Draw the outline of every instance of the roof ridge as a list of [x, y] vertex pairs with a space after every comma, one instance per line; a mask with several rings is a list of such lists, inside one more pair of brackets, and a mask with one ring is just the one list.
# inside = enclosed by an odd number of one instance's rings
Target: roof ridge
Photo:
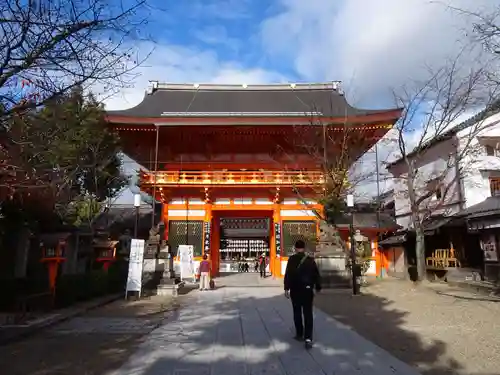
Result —
[[288, 90], [292, 91], [299, 90], [331, 90], [340, 92], [341, 81], [334, 81], [322, 83], [283, 83], [261, 84], [228, 84], [206, 83], [164, 83], [156, 81], [150, 81], [149, 87], [151, 91], [160, 90], [205, 90], [222, 91], [227, 90], [240, 91], [253, 91], [264, 90], [268, 91], [277, 90], [275, 91]]
[[[432, 146], [449, 137], [453, 136], [459, 132], [465, 130], [470, 127], [499, 113], [500, 113], [500, 97], [492, 101], [491, 103], [487, 104], [485, 108], [442, 133], [437, 135], [425, 142], [419, 147], [416, 148], [407, 154], [407, 157], [412, 157], [421, 151]], [[388, 168], [401, 162], [405, 158], [402, 156], [397, 159], [388, 163]]]

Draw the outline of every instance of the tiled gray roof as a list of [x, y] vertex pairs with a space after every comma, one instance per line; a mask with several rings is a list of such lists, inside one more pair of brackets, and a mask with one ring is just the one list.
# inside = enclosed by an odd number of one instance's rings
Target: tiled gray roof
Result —
[[136, 106], [126, 110], [108, 111], [108, 116], [151, 117], [218, 116], [222, 117], [229, 116], [301, 116], [314, 113], [332, 117], [357, 116], [387, 112], [387, 110], [368, 110], [358, 109], [349, 105], [344, 95], [331, 84], [298, 84], [293, 88], [289, 85], [262, 85], [248, 86], [244, 88], [240, 85], [227, 85], [223, 86], [211, 85], [202, 85], [196, 88], [192, 85], [163, 85], [153, 90], [150, 94], [146, 94], [142, 102]]
[[405, 243], [407, 241], [408, 237], [407, 233], [398, 233], [400, 234], [395, 234], [379, 242], [379, 245], [382, 246], [401, 245]]
[[[419, 152], [423, 150], [427, 149], [440, 142], [451, 138], [459, 132], [468, 128], [500, 112], [500, 98], [494, 101], [483, 110], [466, 120], [455, 126], [424, 143], [419, 147], [407, 154], [408, 157], [413, 157]], [[401, 157], [387, 164], [388, 169], [404, 160]]]
[[487, 198], [483, 201], [475, 205], [469, 207], [457, 213], [454, 217], [458, 217], [468, 219], [480, 218], [491, 215], [500, 215], [500, 197], [493, 196]]
[[[353, 224], [355, 228], [372, 229], [380, 228], [383, 229], [396, 229], [400, 227], [396, 222], [390, 215], [386, 213], [366, 212], [359, 213], [355, 212], [354, 215], [354, 224]], [[336, 219], [336, 225], [339, 227], [346, 227], [350, 225], [350, 221], [351, 219], [350, 215], [346, 214]]]

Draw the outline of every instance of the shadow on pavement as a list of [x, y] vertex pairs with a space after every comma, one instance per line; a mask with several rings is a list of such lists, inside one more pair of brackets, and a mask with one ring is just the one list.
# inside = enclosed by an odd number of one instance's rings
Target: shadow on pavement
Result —
[[128, 301], [120, 300], [90, 311], [86, 314], [40, 332], [24, 340], [0, 347], [0, 369], [4, 369], [6, 374], [13, 375], [100, 375], [120, 367], [139, 347], [150, 333], [168, 319], [172, 319], [180, 305], [171, 300], [153, 297], [135, 301]]
[[[149, 346], [141, 348], [129, 365], [119, 370], [119, 374], [157, 375], [162, 374], [289, 374], [400, 374], [417, 373], [391, 363], [385, 353], [364, 345], [362, 337], [358, 341], [344, 331], [351, 331], [346, 326], [333, 322], [328, 323], [336, 326], [335, 337], [326, 337], [330, 332], [321, 321], [321, 315], [316, 323], [316, 346], [308, 353], [302, 346], [292, 340], [291, 310], [287, 303], [276, 305], [279, 295], [267, 296], [265, 291], [258, 291], [254, 297], [248, 296], [232, 297], [228, 290], [227, 296], [216, 303], [210, 303], [202, 297], [196, 309], [181, 312], [178, 325], [157, 330]], [[498, 372], [468, 373], [455, 359], [447, 358], [446, 342], [437, 340], [431, 343], [424, 343], [418, 335], [401, 327], [405, 319], [405, 313], [391, 307], [392, 302], [373, 295], [354, 296], [339, 290], [340, 299], [337, 295], [328, 295], [340, 309], [336, 309], [335, 317], [338, 321], [350, 324], [355, 316], [360, 323], [355, 328], [362, 336], [372, 341], [390, 343], [383, 348], [426, 375], [498, 375]], [[318, 307], [325, 309], [318, 297]]]
[[[346, 324], [367, 339], [383, 348], [404, 362], [418, 369], [421, 374], [426, 375], [499, 375], [500, 371], [492, 373], [470, 372], [458, 361], [450, 357], [450, 353], [457, 358], [463, 357], [460, 353], [451, 353], [445, 341], [435, 340], [426, 343], [419, 334], [408, 330], [403, 327], [406, 322], [409, 313], [398, 309], [394, 307], [394, 301], [371, 294], [366, 292], [359, 296], [354, 296], [350, 293], [335, 291], [330, 293], [326, 293], [316, 298], [316, 307], [320, 309], [340, 322]], [[463, 341], [468, 339], [464, 336]]]
[[354, 333], [347, 327], [332, 320], [322, 313], [317, 313], [315, 347], [310, 351], [305, 351], [303, 344], [292, 341], [291, 310], [289, 304], [281, 295], [281, 290], [247, 290], [225, 289], [220, 291], [199, 293], [198, 304], [181, 310], [177, 320], [156, 330], [126, 365], [118, 370], [115, 374], [154, 375], [165, 374], [221, 374], [380, 374], [403, 374], [408, 375], [417, 373]]
[[[27, 347], [12, 347], [10, 353], [0, 355], [0, 368], [8, 369], [8, 375], [94, 375], [115, 374], [119, 375], [260, 374], [346, 374], [416, 374], [397, 361], [392, 362], [385, 352], [370, 345], [345, 325], [351, 326], [365, 338], [378, 344], [406, 363], [419, 367], [420, 374], [429, 375], [466, 375], [458, 361], [446, 358], [446, 345], [442, 340], [424, 344], [418, 334], [403, 329], [406, 313], [393, 308], [392, 301], [369, 294], [352, 297], [347, 290], [325, 293], [317, 299], [317, 306], [341, 323], [329, 320], [326, 314], [316, 313], [315, 346], [310, 352], [305, 351], [302, 345], [292, 340], [291, 309], [288, 302], [281, 297], [281, 290], [256, 288], [250, 289], [223, 288], [220, 290], [194, 293], [184, 297], [181, 308], [174, 311], [167, 321], [159, 320], [156, 329], [148, 332], [104, 334], [98, 332], [64, 336], [60, 333], [48, 332], [19, 344]], [[142, 315], [137, 312], [129, 313], [139, 319], [145, 319], [156, 314], [149, 312]], [[32, 361], [34, 366], [11, 366], [15, 361]], [[17, 355], [30, 348], [34, 348], [28, 358]], [[36, 354], [35, 347], [51, 348], [48, 352]], [[496, 373], [467, 373], [467, 375], [500, 375]], [[94, 366], [87, 366], [88, 362], [97, 362]], [[326, 329], [329, 325], [335, 329]]]

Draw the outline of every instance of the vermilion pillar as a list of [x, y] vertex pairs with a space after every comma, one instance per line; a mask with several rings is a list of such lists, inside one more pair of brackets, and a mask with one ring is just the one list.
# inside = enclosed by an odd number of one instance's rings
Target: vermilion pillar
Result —
[[220, 218], [216, 214], [212, 219], [211, 247], [210, 256], [211, 263], [212, 269], [212, 277], [215, 277], [219, 275], [220, 259]]
[[164, 203], [162, 207], [162, 220], [165, 225], [164, 232], [164, 240], [168, 241], [169, 235], [169, 228], [168, 213], [169, 205], [168, 203]]

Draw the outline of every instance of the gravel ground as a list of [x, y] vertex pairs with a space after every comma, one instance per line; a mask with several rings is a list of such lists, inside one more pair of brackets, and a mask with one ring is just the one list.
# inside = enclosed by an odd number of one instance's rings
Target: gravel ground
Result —
[[376, 281], [371, 285], [364, 288], [362, 296], [352, 296], [348, 290], [326, 290], [316, 297], [316, 306], [338, 320], [351, 327], [364, 337], [377, 344], [405, 362], [418, 368], [421, 373], [427, 375], [500, 375], [500, 299], [482, 296], [471, 292], [441, 284], [433, 284], [415, 287], [409, 283], [397, 280]]
[[46, 330], [25, 340], [0, 347], [0, 369], [0, 373], [12, 375], [101, 375], [120, 366], [135, 350], [145, 336], [164, 321], [174, 314], [176, 306], [173, 302], [171, 297], [160, 297], [156, 296], [139, 301], [127, 302], [120, 300], [91, 311], [85, 315], [77, 317]]

